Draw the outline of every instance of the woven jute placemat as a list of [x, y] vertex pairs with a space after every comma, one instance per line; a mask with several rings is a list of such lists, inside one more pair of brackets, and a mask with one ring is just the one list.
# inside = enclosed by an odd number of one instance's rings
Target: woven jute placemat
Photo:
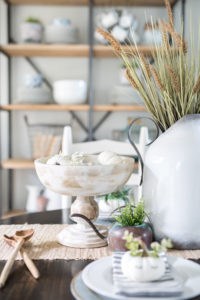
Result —
[[[75, 260], [82, 259], [90, 259], [95, 260], [99, 258], [107, 256], [111, 254], [107, 247], [88, 249], [73, 248], [60, 245], [57, 241], [56, 237], [59, 232], [67, 226], [66, 224], [58, 225], [44, 224], [46, 225], [34, 224], [26, 224], [22, 225], [0, 225], [0, 260], [7, 260], [13, 249], [6, 244], [3, 239], [3, 234], [12, 235], [18, 230], [33, 228], [35, 231], [33, 236], [29, 241], [25, 243], [24, 248], [32, 259], [52, 260], [59, 259], [64, 259], [68, 260], [75, 259]], [[18, 254], [17, 259], [20, 260], [21, 258], [20, 254]]]
[[[66, 224], [58, 225], [44, 224], [46, 225], [34, 224], [25, 224], [23, 225], [0, 225], [0, 260], [7, 260], [13, 250], [13, 249], [6, 244], [3, 239], [3, 234], [12, 235], [18, 230], [33, 228], [36, 231], [30, 241], [26, 242], [24, 248], [32, 259], [43, 260], [50, 260], [63, 259], [67, 260], [76, 259], [74, 260], [83, 259], [88, 259], [95, 260], [112, 254], [107, 247], [87, 249], [73, 248], [60, 245], [57, 241], [56, 237], [59, 232], [67, 226]], [[185, 258], [196, 259], [200, 259], [200, 250], [170, 250], [169, 254]], [[20, 260], [21, 258], [20, 254], [18, 254], [17, 259]]]

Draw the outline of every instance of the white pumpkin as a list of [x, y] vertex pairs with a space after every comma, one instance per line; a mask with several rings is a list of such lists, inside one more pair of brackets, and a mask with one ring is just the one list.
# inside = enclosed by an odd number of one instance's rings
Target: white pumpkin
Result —
[[121, 268], [124, 275], [128, 278], [135, 281], [142, 282], [152, 281], [157, 280], [163, 276], [165, 272], [165, 264], [162, 258], [146, 257], [134, 256], [130, 255], [130, 251], [124, 254], [122, 258], [121, 264]]
[[122, 158], [115, 153], [110, 151], [103, 151], [105, 152], [101, 152], [98, 156], [98, 160], [100, 164], [105, 165], [111, 165], [118, 164], [122, 162]]

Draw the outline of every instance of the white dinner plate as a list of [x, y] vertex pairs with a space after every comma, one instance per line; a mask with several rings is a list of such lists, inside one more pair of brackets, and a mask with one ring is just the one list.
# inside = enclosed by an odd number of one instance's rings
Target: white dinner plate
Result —
[[[85, 285], [90, 289], [96, 293], [110, 299], [123, 300], [128, 300], [132, 299], [137, 300], [142, 300], [155, 299], [155, 297], [126, 297], [114, 294], [114, 288], [112, 280], [112, 257], [110, 256], [98, 260], [93, 262], [86, 266], [82, 273], [82, 278]], [[180, 277], [184, 281], [183, 292], [182, 296], [174, 297], [156, 297], [157, 300], [164, 300], [168, 299], [173, 300], [180, 300], [192, 298], [200, 295], [200, 265], [191, 261], [176, 257], [172, 256], [168, 256], [169, 264], [173, 265], [172, 272]]]

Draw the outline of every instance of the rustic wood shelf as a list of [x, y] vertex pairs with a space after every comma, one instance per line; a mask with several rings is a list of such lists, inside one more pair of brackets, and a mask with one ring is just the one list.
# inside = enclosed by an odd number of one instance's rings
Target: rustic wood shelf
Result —
[[94, 105], [93, 107], [94, 111], [100, 111], [105, 112], [109, 111], [113, 112], [130, 111], [146, 111], [146, 107], [142, 106], [132, 105]]
[[[34, 169], [34, 161], [32, 159], [14, 158], [9, 158], [11, 159], [3, 160], [1, 163], [1, 167], [4, 169], [11, 169], [15, 170], [20, 169]], [[138, 163], [136, 161], [135, 163], [135, 169], [139, 168], [138, 167]]]
[[[89, 45], [82, 45], [78, 44], [70, 45], [61, 45], [39, 44], [8, 44], [0, 46], [0, 50], [9, 56], [28, 57], [89, 57]], [[95, 45], [93, 49], [94, 49], [94, 57], [99, 58], [114, 57], [115, 59], [116, 55], [111, 46], [99, 45]], [[138, 50], [146, 56], [152, 56], [152, 54], [155, 50], [155, 47], [148, 46], [144, 46], [140, 45], [142, 46], [138, 46]], [[122, 46], [123, 50], [126, 52], [136, 51], [136, 47], [132, 46]]]
[[89, 55], [89, 47], [88, 45], [76, 44], [72, 45], [42, 44], [9, 44], [5, 45], [2, 45], [0, 48], [4, 53], [10, 56], [16, 56], [35, 57], [88, 57]]
[[20, 158], [21, 159], [16, 158], [12, 158], [12, 159], [3, 160], [1, 163], [1, 167], [4, 169], [33, 169], [34, 167], [34, 162], [33, 160]]
[[28, 110], [33, 111], [31, 110], [48, 111], [89, 111], [89, 105], [87, 104], [68, 105], [49, 104], [9, 104], [7, 105], [1, 105], [0, 108], [1, 110], [10, 111], [17, 111]]
[[[7, 104], [9, 105], [4, 105], [0, 106], [0, 109], [6, 111], [24, 111], [22, 110], [29, 111], [36, 111], [34, 110], [43, 111], [89, 111], [89, 106], [88, 104], [76, 105], [68, 105], [48, 104]], [[95, 105], [93, 106], [93, 110], [98, 112], [116, 111], [120, 112], [121, 111], [146, 111], [146, 109], [144, 106], [130, 105], [131, 104], [127, 105], [123, 104], [125, 105]]]
[[[89, 5], [89, 0], [7, 0], [9, 4], [16, 5], [62, 5], [81, 6], [81, 5], [85, 6]], [[164, 0], [94, 0], [94, 5], [102, 6], [106, 5], [115, 6], [164, 6]], [[170, 0], [170, 3], [173, 5], [178, 1], [176, 0]]]

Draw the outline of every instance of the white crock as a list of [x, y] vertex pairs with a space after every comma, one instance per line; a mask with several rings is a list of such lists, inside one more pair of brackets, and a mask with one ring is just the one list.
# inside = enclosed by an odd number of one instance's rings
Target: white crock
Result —
[[146, 211], [150, 213], [156, 239], [160, 240], [164, 237], [170, 237], [177, 248], [186, 249], [199, 249], [200, 245], [200, 154], [200, 114], [190, 115], [184, 117], [171, 127], [156, 140], [147, 150], [145, 155], [144, 168], [143, 195], [145, 203]]

